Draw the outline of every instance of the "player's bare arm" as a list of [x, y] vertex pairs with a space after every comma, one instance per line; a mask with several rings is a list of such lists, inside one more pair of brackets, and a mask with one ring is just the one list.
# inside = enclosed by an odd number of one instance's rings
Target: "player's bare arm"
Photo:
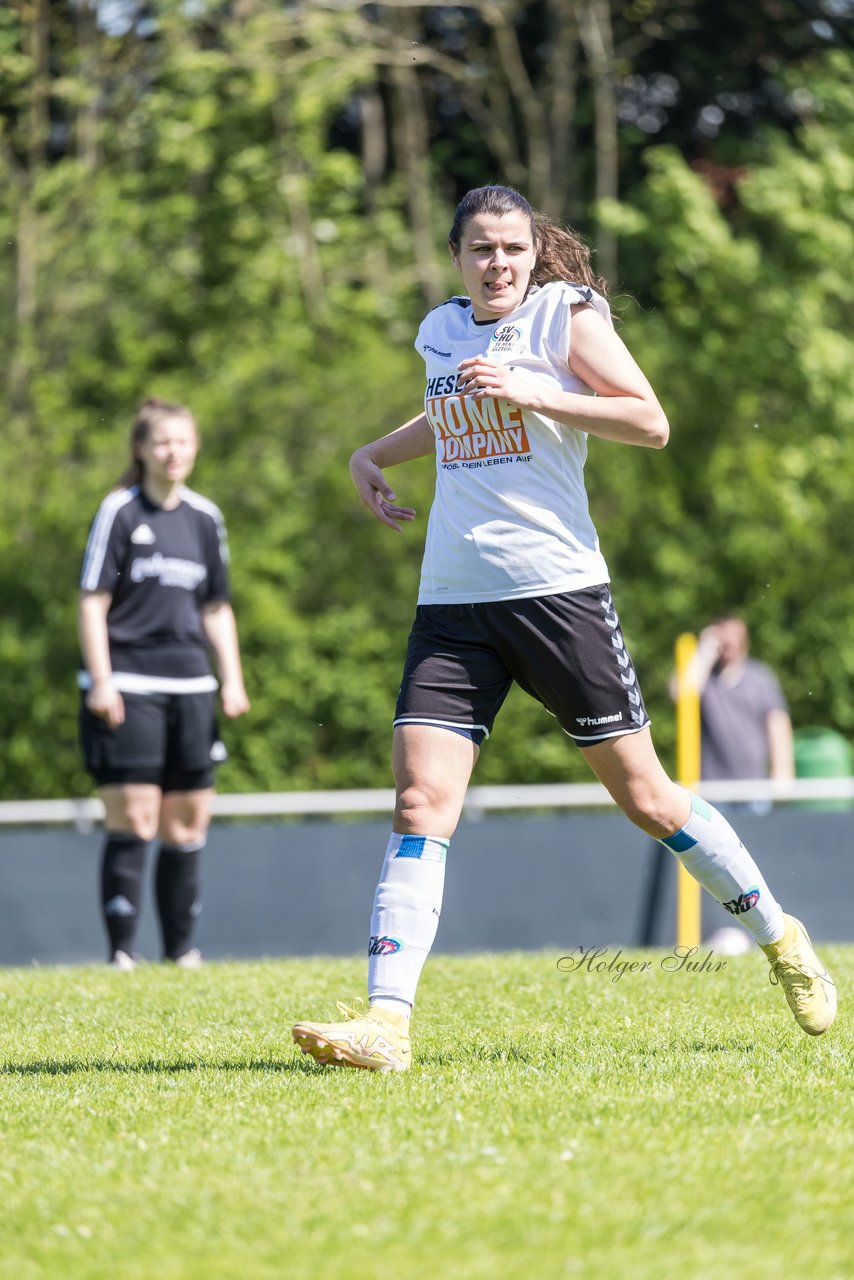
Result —
[[383, 475], [384, 468], [432, 454], [435, 448], [433, 433], [423, 412], [393, 432], [356, 450], [350, 459], [350, 472], [361, 502], [377, 520], [398, 532], [402, 531], [400, 521], [409, 522], [415, 518], [416, 510], [396, 505], [396, 495]]
[[111, 593], [102, 591], [83, 591], [80, 595], [78, 609], [78, 629], [84, 662], [92, 682], [86, 696], [86, 704], [92, 713], [104, 719], [112, 729], [124, 722], [125, 715], [122, 694], [114, 687], [111, 663], [106, 618], [112, 599]]
[[573, 307], [569, 369], [597, 394], [593, 397], [543, 385], [523, 372], [484, 356], [464, 361], [460, 365], [461, 387], [467, 394], [480, 397], [495, 396], [569, 426], [615, 442], [655, 448], [664, 448], [669, 437], [669, 426], [663, 410], [649, 382], [622, 341], [593, 307], [585, 304]]
[[203, 607], [201, 617], [206, 637], [214, 653], [221, 682], [220, 696], [224, 714], [231, 719], [246, 713], [251, 707], [244, 685], [235, 618], [231, 605], [223, 601], [214, 601]]

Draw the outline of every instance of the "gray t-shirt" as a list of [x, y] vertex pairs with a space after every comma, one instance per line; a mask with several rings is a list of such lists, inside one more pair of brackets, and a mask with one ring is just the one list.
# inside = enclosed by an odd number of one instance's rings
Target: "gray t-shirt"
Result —
[[712, 674], [701, 696], [701, 777], [705, 780], [750, 780], [768, 777], [769, 751], [767, 719], [772, 710], [788, 710], [787, 702], [776, 677], [769, 667], [756, 660], [748, 659], [744, 662], [741, 676], [735, 684], [726, 683], [719, 674]]

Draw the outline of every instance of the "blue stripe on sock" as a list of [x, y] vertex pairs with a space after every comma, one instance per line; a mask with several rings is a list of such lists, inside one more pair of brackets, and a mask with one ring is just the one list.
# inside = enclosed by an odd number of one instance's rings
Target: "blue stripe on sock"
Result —
[[395, 855], [396, 858], [408, 858], [421, 859], [427, 842], [427, 837], [408, 834], [401, 835], [401, 843], [399, 848]]
[[680, 829], [671, 836], [662, 838], [660, 842], [675, 853], [680, 853], [686, 851], [698, 843], [698, 841], [687, 833], [684, 829]]

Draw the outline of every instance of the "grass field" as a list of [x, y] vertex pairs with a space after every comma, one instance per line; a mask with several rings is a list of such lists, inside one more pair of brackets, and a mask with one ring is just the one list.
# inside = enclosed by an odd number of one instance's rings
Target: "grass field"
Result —
[[797, 1029], [759, 954], [728, 958], [721, 972], [665, 972], [660, 951], [620, 957], [651, 962], [644, 973], [560, 972], [553, 953], [433, 958], [422, 981], [412, 1071], [396, 1076], [318, 1068], [291, 1045], [289, 1027], [297, 1017], [325, 1017], [364, 986], [362, 959], [213, 964], [196, 974], [151, 965], [129, 975], [95, 968], [0, 971], [0, 1275], [18, 1280], [148, 1280], [323, 1277], [476, 1280], [513, 1275], [607, 1277], [611, 1280], [789, 1280], [854, 1277], [854, 1039], [851, 1022], [853, 947], [825, 950], [840, 990], [840, 1017], [829, 1035], [813, 1041]]

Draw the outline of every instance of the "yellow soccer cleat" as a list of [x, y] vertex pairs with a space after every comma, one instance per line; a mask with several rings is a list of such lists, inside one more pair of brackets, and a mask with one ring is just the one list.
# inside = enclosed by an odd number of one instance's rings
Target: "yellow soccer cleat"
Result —
[[800, 1027], [808, 1034], [815, 1036], [823, 1034], [831, 1025], [836, 1015], [837, 999], [835, 985], [817, 955], [805, 928], [801, 922], [792, 916], [784, 915], [786, 930], [782, 938], [775, 942], [762, 947], [771, 965], [770, 981], [782, 987], [788, 1003]]
[[411, 1053], [408, 1018], [389, 1010], [370, 1007], [364, 1010], [338, 1002], [337, 1007], [345, 1021], [327, 1024], [305, 1022], [296, 1024], [292, 1031], [293, 1039], [302, 1052], [311, 1055], [319, 1064], [344, 1066], [383, 1071], [402, 1071], [410, 1067]]

